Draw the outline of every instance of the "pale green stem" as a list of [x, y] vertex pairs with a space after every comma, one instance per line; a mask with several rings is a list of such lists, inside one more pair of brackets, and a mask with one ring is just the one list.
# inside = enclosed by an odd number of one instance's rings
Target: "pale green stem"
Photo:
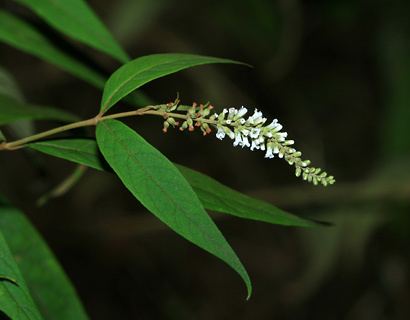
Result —
[[[26, 144], [34, 142], [48, 137], [54, 135], [74, 129], [83, 127], [96, 126], [99, 122], [110, 119], [115, 119], [134, 116], [147, 115], [154, 115], [161, 116], [165, 118], [170, 117], [181, 119], [186, 119], [189, 117], [187, 115], [175, 113], [171, 113], [164, 111], [156, 110], [152, 110], [164, 105], [157, 105], [155, 106], [149, 106], [135, 110], [126, 112], [119, 113], [103, 116], [99, 114], [95, 117], [85, 120], [68, 124], [58, 127], [36, 134], [17, 140], [10, 142], [6, 142], [0, 143], [0, 151], [5, 150], [15, 150], [24, 147]], [[216, 122], [211, 120], [202, 118], [194, 119], [195, 120], [201, 120], [199, 121], [212, 124], [216, 124]]]

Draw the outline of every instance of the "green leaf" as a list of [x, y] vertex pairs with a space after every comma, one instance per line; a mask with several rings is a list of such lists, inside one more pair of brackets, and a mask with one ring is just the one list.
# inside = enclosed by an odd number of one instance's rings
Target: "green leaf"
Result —
[[242, 218], [289, 226], [309, 227], [317, 225], [316, 224], [286, 212], [268, 203], [248, 196], [230, 188], [224, 185], [212, 178], [184, 166], [178, 165], [178, 168], [189, 182], [195, 191], [205, 208], [214, 211], [228, 214]]
[[[104, 78], [99, 74], [88, 67], [69, 56], [57, 48], [46, 38], [34, 28], [25, 22], [10, 14], [4, 11], [0, 10], [0, 40], [8, 44], [25, 52], [47, 61], [76, 76], [102, 89], [104, 82]], [[71, 3], [71, 1], [66, 1], [67, 3]]]
[[[199, 172], [180, 165], [176, 165], [185, 178], [190, 184], [205, 208], [214, 211], [232, 215], [237, 217], [275, 224], [290, 226], [299, 226], [303, 227], [316, 226], [316, 224], [286, 212], [278, 208], [267, 202], [253, 198], [232, 189], [228, 187], [208, 176]], [[34, 143], [30, 144], [29, 147], [38, 151], [57, 157], [88, 166], [98, 170], [107, 170], [107, 166], [101, 158], [95, 141], [87, 139], [60, 139]]]
[[4, 141], [6, 141], [6, 139], [2, 131], [0, 129], [0, 143]]
[[29, 105], [20, 102], [10, 97], [4, 95], [0, 95], [0, 125], [9, 123], [24, 119], [37, 120], [49, 120], [74, 121], [78, 120], [78, 118], [71, 114], [67, 112], [60, 110], [48, 107], [44, 107]]
[[61, 32], [87, 45], [103, 52], [113, 57], [122, 62], [128, 61], [129, 57], [113, 38], [111, 34], [85, 1], [81, 0], [16, 0], [30, 8], [52, 26]]
[[251, 293], [251, 284], [248, 274], [238, 258], [217, 227], [207, 213], [189, 184], [175, 166], [161, 153], [147, 142], [139, 135], [121, 122], [116, 120], [106, 120], [98, 124], [96, 133], [97, 143], [104, 157], [127, 188], [146, 208], [178, 234], [227, 263], [241, 276], [247, 287], [249, 297]]
[[16, 320], [41, 320], [42, 318], [31, 297], [20, 272], [12, 254], [1, 231], [0, 232], [0, 310], [11, 319]]
[[100, 155], [96, 141], [89, 139], [59, 139], [57, 140], [52, 140], [33, 143], [29, 144], [28, 147], [41, 152], [80, 164], [102, 171], [108, 168], [106, 165], [104, 169], [104, 161]]
[[184, 54], [154, 54], [138, 58], [127, 63], [114, 72], [107, 81], [104, 88], [101, 104], [101, 112], [105, 113], [115, 104], [130, 93], [147, 83], [158, 78], [192, 67], [206, 64], [219, 63], [231, 63], [240, 64], [242, 63], [231, 60], [212, 57]]
[[17, 262], [18, 266], [22, 273], [35, 302], [45, 319], [72, 320], [70, 319], [83, 320], [88, 318], [76, 294], [75, 290], [61, 267], [44, 241], [22, 212], [0, 201], [0, 229], [4, 236], [14, 256], [18, 257]]

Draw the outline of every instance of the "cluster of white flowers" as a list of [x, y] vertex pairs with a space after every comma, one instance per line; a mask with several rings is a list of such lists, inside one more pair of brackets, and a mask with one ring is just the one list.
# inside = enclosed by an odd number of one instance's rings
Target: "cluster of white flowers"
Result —
[[253, 114], [246, 119], [245, 116], [248, 111], [244, 106], [239, 109], [233, 108], [225, 109], [219, 114], [215, 114], [210, 118], [215, 119], [215, 127], [217, 128], [216, 137], [221, 140], [227, 136], [233, 140], [233, 146], [248, 147], [251, 151], [258, 150], [265, 151], [265, 158], [274, 158], [276, 154], [280, 158], [284, 158], [290, 165], [294, 165], [296, 169], [296, 176], [302, 175], [303, 179], [316, 184], [320, 183], [325, 186], [335, 182], [333, 176], [329, 176], [319, 168], [309, 167], [310, 161], [301, 159], [302, 153], [293, 148], [294, 141], [286, 139], [288, 135], [287, 132], [282, 132], [283, 127], [275, 118], [269, 125], [265, 125], [267, 118], [263, 117], [263, 113], [255, 109]]

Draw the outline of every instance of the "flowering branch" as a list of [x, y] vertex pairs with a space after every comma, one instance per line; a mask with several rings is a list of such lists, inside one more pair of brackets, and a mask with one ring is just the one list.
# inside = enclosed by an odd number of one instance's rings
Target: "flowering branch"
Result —
[[303, 179], [316, 185], [321, 184], [325, 186], [335, 183], [335, 179], [320, 168], [310, 166], [310, 161], [301, 159], [302, 153], [293, 148], [294, 140], [286, 140], [288, 134], [282, 131], [282, 126], [276, 118], [268, 125], [264, 125], [268, 118], [264, 118], [262, 112], [255, 109], [253, 114], [245, 120], [245, 115], [249, 112], [244, 106], [239, 109], [232, 108], [224, 109], [220, 114], [212, 113], [213, 106], [208, 103], [204, 104], [182, 105], [178, 98], [173, 102], [149, 106], [131, 111], [107, 115], [97, 115], [96, 117], [62, 126], [18, 140], [10, 142], [5, 141], [0, 143], [0, 150], [15, 150], [23, 147], [27, 144], [60, 133], [77, 128], [83, 127], [94, 126], [98, 123], [108, 119], [115, 119], [133, 116], [154, 115], [164, 117], [163, 132], [166, 133], [170, 127], [178, 127], [182, 130], [194, 131], [197, 126], [205, 136], [210, 134], [213, 127], [216, 131], [216, 137], [221, 140], [228, 136], [233, 142], [234, 146], [248, 147], [251, 151], [258, 150], [265, 151], [265, 158], [273, 158], [277, 156], [286, 160], [288, 164], [295, 167], [295, 173], [297, 177], [302, 176]]

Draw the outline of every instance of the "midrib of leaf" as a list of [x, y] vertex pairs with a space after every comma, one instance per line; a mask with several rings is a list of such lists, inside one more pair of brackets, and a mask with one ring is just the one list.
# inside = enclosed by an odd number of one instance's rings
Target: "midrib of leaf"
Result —
[[[175, 209], [179, 209], [190, 222], [190, 223], [194, 224], [194, 222], [189, 216], [185, 210], [180, 207], [179, 203], [174, 200], [170, 194], [170, 193], [165, 190], [152, 175], [148, 173], [144, 166], [142, 162], [132, 156], [132, 154], [126, 145], [124, 145], [115, 133], [107, 126], [105, 127], [112, 135], [123, 147], [126, 151], [128, 159], [130, 159], [140, 167], [143, 171], [154, 183], [163, 194], [167, 197], [174, 206]], [[216, 242], [214, 238], [210, 238], [208, 233], [205, 233], [201, 230], [199, 230], [204, 238], [204, 239], [208, 239], [212, 243]], [[223, 255], [228, 259], [225, 261], [229, 261], [226, 249], [226, 246], [223, 246]], [[174, 220], [176, 221], [176, 215], [174, 215]], [[100, 125], [104, 125], [103, 121]]]
[[[25, 307], [19, 304], [18, 300], [15, 296], [9, 289], [6, 285], [3, 285], [3, 287], [8, 293], [10, 297], [12, 297], [13, 300], [19, 313], [22, 312], [28, 318], [26, 319], [31, 319], [30, 314], [25, 308]], [[26, 293], [24, 291], [24, 295], [27, 297]]]

